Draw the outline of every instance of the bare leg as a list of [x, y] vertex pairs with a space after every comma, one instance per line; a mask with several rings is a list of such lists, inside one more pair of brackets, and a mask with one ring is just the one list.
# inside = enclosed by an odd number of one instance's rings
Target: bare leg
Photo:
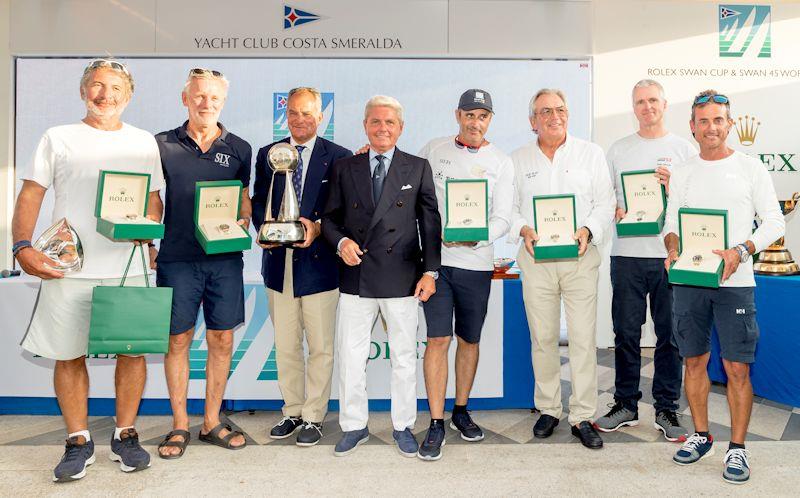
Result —
[[728, 377], [727, 392], [727, 397], [730, 411], [731, 421], [731, 442], [739, 444], [744, 444], [751, 413], [753, 401], [753, 393], [749, 375], [750, 371], [750, 365], [745, 363], [733, 362], [723, 359], [723, 364]]
[[428, 337], [424, 360], [424, 375], [428, 400], [431, 416], [434, 419], [442, 419], [444, 415], [444, 409], [448, 372], [448, 352], [451, 340], [451, 337]]
[[[233, 334], [231, 330], [214, 330], [208, 329], [206, 336], [208, 347], [208, 358], [206, 368], [206, 398], [204, 422], [202, 432], [207, 434], [220, 423], [219, 414], [229, 372], [232, 354]], [[231, 441], [231, 446], [241, 446], [245, 444], [244, 436], [236, 436]], [[230, 432], [224, 429], [219, 432], [219, 437], [224, 437]]]
[[708, 376], [707, 369], [710, 353], [706, 353], [700, 356], [690, 357], [685, 359], [686, 370], [684, 383], [686, 396], [688, 400], [695, 428], [695, 432], [707, 432], [709, 427], [708, 422], [708, 397], [710, 389], [710, 380]]
[[[173, 416], [173, 429], [189, 430], [189, 419], [187, 411], [187, 404], [189, 373], [189, 352], [194, 333], [194, 327], [185, 332], [169, 336], [169, 351], [165, 356], [164, 365], [165, 373]], [[181, 450], [176, 447], [164, 447], [159, 450], [162, 455], [177, 455]], [[169, 440], [179, 442], [184, 440], [184, 436], [174, 436]]]
[[127, 427], [135, 425], [135, 421], [146, 381], [146, 362], [144, 356], [132, 357], [118, 354], [115, 372], [116, 410], [116, 421], [117, 427]]
[[68, 434], [88, 429], [88, 402], [89, 380], [84, 356], [71, 360], [59, 360], [55, 362], [54, 377], [54, 388]]
[[466, 405], [472, 388], [477, 368], [479, 356], [479, 343], [469, 343], [457, 336], [457, 347], [455, 363], [456, 379], [456, 404], [461, 405]]

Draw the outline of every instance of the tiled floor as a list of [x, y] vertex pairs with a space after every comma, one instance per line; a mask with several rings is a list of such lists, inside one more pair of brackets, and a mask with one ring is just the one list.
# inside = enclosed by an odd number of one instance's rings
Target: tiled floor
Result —
[[[565, 411], [561, 424], [552, 437], [542, 440], [533, 438], [531, 428], [539, 415], [528, 410], [502, 410], [473, 412], [473, 418], [484, 430], [486, 437], [482, 444], [529, 444], [580, 443], [570, 434], [566, 420], [568, 398], [570, 393], [569, 368], [565, 348], [562, 352], [562, 394]], [[752, 413], [748, 441], [800, 441], [800, 409], [762, 399], [756, 398]], [[58, 445], [65, 437], [61, 417], [27, 416], [1, 416], [0, 421], [0, 445]], [[641, 387], [643, 397], [639, 405], [640, 426], [602, 435], [605, 442], [633, 443], [654, 442], [660, 440], [660, 433], [653, 428], [654, 409], [651, 392], [653, 371], [652, 349], [645, 349], [643, 353]], [[294, 445], [293, 437], [278, 442], [267, 437], [268, 429], [280, 419], [280, 412], [239, 412], [226, 414], [228, 420], [247, 435], [249, 444], [266, 445]], [[711, 432], [717, 440], [728, 440], [730, 436], [729, 417], [724, 385], [712, 385], [709, 403], [709, 415]], [[598, 350], [598, 385], [599, 389], [598, 416], [602, 415], [613, 401], [614, 367], [614, 350]], [[144, 443], [156, 445], [171, 428], [171, 418], [166, 416], [142, 416], [136, 424]], [[371, 413], [369, 429], [372, 436], [368, 444], [375, 445], [392, 444], [390, 419], [387, 412]], [[337, 413], [329, 413], [325, 421], [322, 445], [335, 445], [341, 434], [337, 421]], [[92, 417], [89, 430], [99, 439], [109, 438], [115, 424], [111, 417]], [[682, 422], [690, 429], [692, 425], [687, 402], [682, 396], [679, 402]], [[428, 413], [419, 412], [415, 431], [421, 438], [429, 423]], [[447, 445], [472, 444], [461, 440], [456, 431], [448, 430]], [[191, 431], [195, 438], [202, 421], [201, 417], [193, 417]]]

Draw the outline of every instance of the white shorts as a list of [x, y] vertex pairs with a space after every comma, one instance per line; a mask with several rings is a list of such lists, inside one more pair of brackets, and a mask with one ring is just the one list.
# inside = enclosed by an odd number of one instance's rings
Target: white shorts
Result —
[[[55, 360], [71, 360], [87, 355], [93, 289], [97, 286], [119, 286], [121, 279], [97, 279], [63, 278], [42, 281], [31, 321], [26, 334], [21, 343], [24, 349], [36, 355]], [[124, 286], [145, 286], [140, 274], [138, 277], [128, 277]]]

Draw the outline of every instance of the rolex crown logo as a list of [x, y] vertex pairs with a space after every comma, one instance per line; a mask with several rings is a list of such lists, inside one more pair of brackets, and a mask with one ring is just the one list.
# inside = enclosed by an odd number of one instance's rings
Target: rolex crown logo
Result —
[[557, 210], [553, 210], [552, 214], [553, 216], [557, 216], [558, 215], [558, 211]]
[[219, 203], [221, 200], [221, 195], [220, 197], [219, 195], [214, 198], [215, 203]]
[[126, 188], [122, 187], [121, 187], [119, 191], [120, 196], [121, 195], [125, 195], [126, 193]]
[[701, 231], [705, 231], [704, 232], [708, 230], [708, 229], [707, 225], [702, 225], [701, 227]]
[[464, 196], [464, 200], [467, 201], [471, 200], [469, 199], [471, 198], [469, 193], [466, 193]]
[[754, 117], [747, 115], [743, 118], [740, 116], [735, 124], [739, 140], [740, 143], [745, 146], [752, 146], [757, 136], [758, 129], [761, 123]]
[[642, 191], [646, 191], [647, 189], [647, 188], [646, 184], [643, 184], [641, 185]]

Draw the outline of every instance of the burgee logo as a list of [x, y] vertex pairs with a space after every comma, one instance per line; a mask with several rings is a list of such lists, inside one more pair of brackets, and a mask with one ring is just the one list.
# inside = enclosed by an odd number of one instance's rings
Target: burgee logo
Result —
[[323, 19], [323, 17], [319, 15], [292, 7], [288, 5], [284, 5], [284, 30], [291, 29], [301, 25], [316, 21]]
[[736, 5], [726, 4], [719, 6], [719, 56], [740, 58], [746, 55], [752, 57], [771, 58], [771, 5]]

